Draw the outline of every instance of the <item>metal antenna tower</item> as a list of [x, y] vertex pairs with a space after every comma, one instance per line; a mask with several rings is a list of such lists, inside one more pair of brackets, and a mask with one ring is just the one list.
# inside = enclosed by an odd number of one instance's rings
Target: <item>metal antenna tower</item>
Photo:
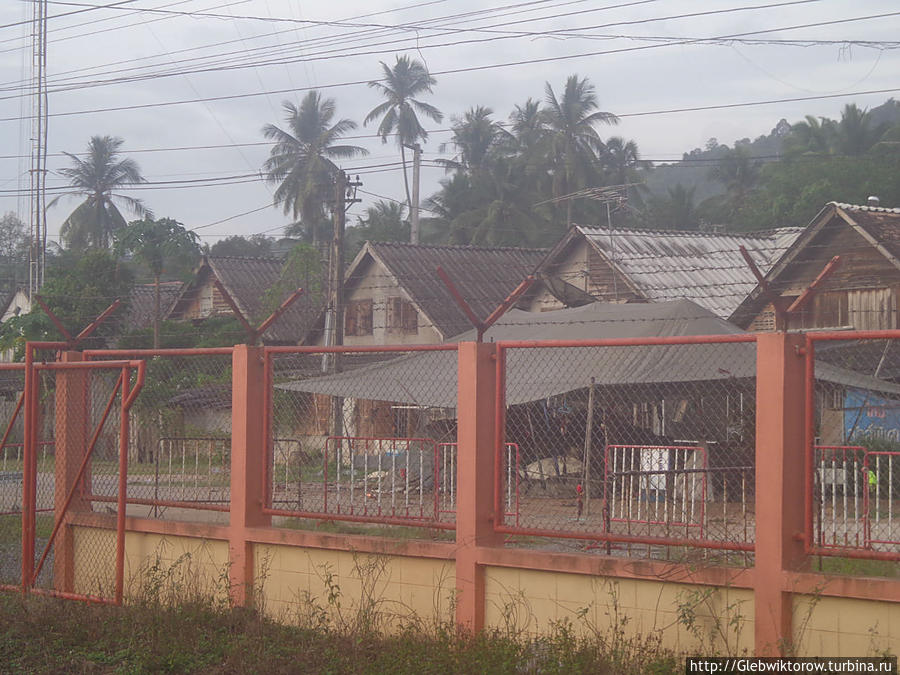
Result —
[[43, 283], [47, 236], [46, 221], [46, 174], [48, 106], [46, 66], [47, 66], [47, 24], [48, 0], [32, 0], [32, 61], [31, 82], [32, 90], [30, 191], [31, 203], [29, 261], [29, 297], [33, 296]]

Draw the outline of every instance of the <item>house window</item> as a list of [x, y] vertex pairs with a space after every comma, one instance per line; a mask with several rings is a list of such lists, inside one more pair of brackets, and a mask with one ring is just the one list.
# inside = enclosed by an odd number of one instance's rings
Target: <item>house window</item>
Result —
[[386, 332], [390, 334], [403, 334], [414, 335], [418, 333], [418, 314], [413, 304], [399, 297], [389, 297], [387, 303]]
[[373, 303], [371, 299], [367, 299], [348, 302], [345, 310], [344, 327], [344, 334], [347, 336], [359, 336], [372, 335], [373, 331]]

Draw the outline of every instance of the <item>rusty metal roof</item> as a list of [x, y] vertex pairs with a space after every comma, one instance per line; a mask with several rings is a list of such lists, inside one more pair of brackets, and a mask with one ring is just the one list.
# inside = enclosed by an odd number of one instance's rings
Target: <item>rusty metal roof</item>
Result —
[[[284, 258], [224, 256], [220, 257], [205, 256], [195, 272], [193, 281], [186, 286], [180, 297], [185, 299], [188, 294], [197, 288], [208, 274], [212, 274], [234, 301], [241, 313], [252, 326], [260, 323], [269, 313], [264, 307], [265, 293], [278, 282], [284, 265]], [[262, 335], [264, 342], [297, 344], [304, 336], [320, 311], [320, 307], [313, 304], [312, 299], [304, 294], [299, 297]], [[180, 298], [173, 306], [173, 312], [179, 307]], [[288, 294], [278, 300], [284, 302]]]
[[[129, 332], [146, 328], [152, 326], [155, 310], [155, 284], [141, 284], [133, 287], [128, 302], [127, 310], [122, 320], [123, 330]], [[160, 282], [160, 319], [165, 318], [178, 298], [184, 284], [179, 281]]]
[[711, 311], [721, 318], [727, 318], [756, 286], [756, 280], [738, 249], [744, 246], [762, 273], [766, 273], [802, 232], [804, 228], [795, 227], [743, 234], [607, 228], [578, 226], [577, 228], [597, 251], [631, 282], [637, 291], [649, 301], [688, 299]]
[[503, 302], [516, 287], [534, 270], [544, 257], [546, 250], [508, 247], [447, 246], [386, 242], [368, 242], [348, 271], [348, 283], [353, 283], [354, 272], [368, 255], [382, 264], [399, 283], [413, 301], [446, 339], [473, 327], [437, 275], [436, 270], [439, 265], [445, 270], [463, 297], [479, 318], [484, 319]]
[[868, 233], [874, 241], [883, 246], [895, 259], [900, 258], [900, 209], [879, 207], [854, 205], [850, 204], [833, 202], [832, 205], [844, 212], [858, 225]]

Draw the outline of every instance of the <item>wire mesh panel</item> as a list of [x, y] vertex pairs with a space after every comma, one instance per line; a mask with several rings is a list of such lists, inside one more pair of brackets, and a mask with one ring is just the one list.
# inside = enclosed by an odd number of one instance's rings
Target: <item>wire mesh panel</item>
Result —
[[[202, 350], [93, 351], [88, 354], [93, 361], [138, 357], [146, 361], [145, 383], [130, 412], [128, 448], [128, 492], [129, 514], [163, 519], [200, 520], [207, 522], [225, 522], [230, 494], [230, 474], [232, 370], [230, 349]], [[106, 503], [115, 498], [114, 489], [108, 486], [94, 491], [94, 499]], [[116, 468], [103, 463], [94, 468], [114, 472]]]
[[[750, 551], [754, 540], [756, 352], [753, 335], [723, 337], [644, 340], [551, 345], [500, 343], [505, 364], [503, 405], [505, 441], [518, 444], [517, 523], [505, 516], [502, 531], [544, 536], [547, 548], [572, 547], [565, 541], [607, 542], [605, 549], [650, 556], [673, 555], [673, 547], [695, 546]], [[511, 497], [511, 488], [503, 478], [497, 484], [507, 502]], [[508, 472], [510, 459], [504, 455], [502, 465]]]
[[275, 515], [402, 524], [448, 526], [455, 519], [452, 512], [442, 510], [441, 459], [437, 444], [456, 441], [457, 360], [455, 346], [395, 348], [343, 349], [336, 353], [317, 352], [314, 348], [267, 348], [268, 408], [268, 490], [270, 511]]
[[812, 527], [815, 552], [827, 555], [841, 555], [845, 551], [856, 557], [861, 556], [900, 558], [900, 421], [900, 331], [809, 334], [808, 359], [815, 359], [814, 378], [807, 388], [807, 423], [812, 432], [808, 466], [809, 474], [807, 504], [808, 525]]
[[21, 366], [0, 371], [2, 386], [0, 393], [0, 432], [2, 436], [0, 447], [0, 584], [16, 584], [21, 582], [23, 457], [23, 424], [22, 405], [24, 386], [24, 372]]

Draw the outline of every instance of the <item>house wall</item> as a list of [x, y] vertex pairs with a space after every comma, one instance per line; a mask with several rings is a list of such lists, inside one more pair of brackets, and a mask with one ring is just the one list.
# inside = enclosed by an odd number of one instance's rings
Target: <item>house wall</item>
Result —
[[[434, 344], [442, 342], [442, 336], [430, 323], [429, 319], [418, 307], [418, 325], [416, 334], [405, 334], [401, 332], [387, 332], [387, 313], [388, 299], [392, 297], [400, 297], [407, 301], [412, 300], [402, 288], [396, 279], [378, 262], [371, 263], [362, 277], [345, 296], [345, 305], [361, 300], [371, 300], [373, 305], [372, 334], [358, 336], [344, 335], [344, 344], [348, 346], [390, 345], [401, 344]], [[318, 344], [323, 344], [323, 337], [319, 337]]]
[[215, 285], [213, 275], [206, 270], [195, 288], [189, 291], [169, 318], [186, 320], [201, 319], [216, 315], [229, 315], [233, 313], [231, 308]]
[[[5, 322], [9, 319], [20, 314], [27, 314], [31, 309], [31, 303], [25, 291], [20, 289], [15, 292], [7, 307], [0, 319], [0, 323]], [[15, 349], [8, 349], [0, 352], [0, 363], [9, 363], [14, 361], [15, 353]]]
[[[603, 257], [583, 237], [574, 240], [553, 264], [547, 266], [544, 271], [548, 275], [583, 290], [601, 302], [628, 302], [639, 298], [629, 287], [621, 274], [615, 273]], [[557, 299], [543, 283], [528, 306], [528, 311], [550, 311], [564, 308], [566, 305]]]
[[0, 322], [4, 322], [11, 318], [20, 314], [25, 314], [31, 311], [31, 303], [27, 296], [27, 293], [20, 289], [16, 291], [0, 319]]

